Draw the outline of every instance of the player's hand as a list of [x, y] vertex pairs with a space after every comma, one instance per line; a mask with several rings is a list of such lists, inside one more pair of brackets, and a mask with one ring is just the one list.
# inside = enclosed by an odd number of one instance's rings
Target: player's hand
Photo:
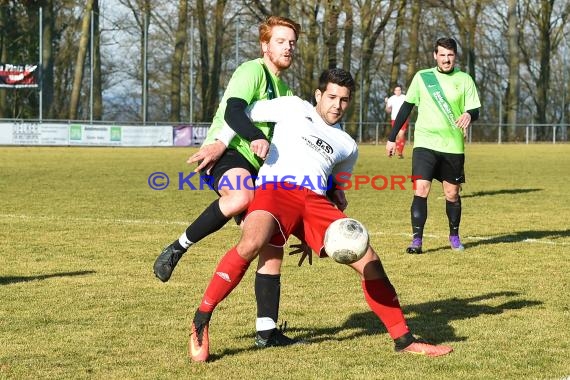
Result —
[[348, 206], [348, 202], [344, 191], [340, 189], [336, 189], [329, 194], [329, 198], [335, 205], [340, 211], [344, 211], [347, 207]]
[[268, 141], [264, 139], [259, 139], [252, 141], [250, 144], [250, 148], [252, 152], [262, 159], [265, 160], [267, 155], [269, 151], [269, 145], [270, 147], [269, 141]]
[[216, 162], [221, 157], [224, 152], [226, 148], [225, 144], [218, 140], [217, 139], [214, 143], [202, 146], [198, 152], [189, 157], [189, 158], [186, 162], [189, 164], [195, 163], [199, 163], [197, 167], [194, 170], [194, 172], [198, 172], [205, 169], [207, 175]]
[[395, 152], [396, 144], [395, 142], [387, 141], [386, 146], [386, 154], [388, 157], [392, 157], [393, 156]]
[[470, 124], [471, 120], [471, 116], [469, 113], [465, 112], [456, 120], [456, 123], [457, 127], [463, 130], [464, 137], [468, 136], [467, 135], [467, 130]]
[[303, 241], [299, 244], [293, 244], [289, 247], [291, 248], [295, 248], [293, 251], [289, 252], [289, 255], [293, 255], [295, 254], [302, 253], [302, 255], [298, 263], [298, 266], [301, 266], [306, 257], [308, 260], [309, 265], [312, 265], [312, 251], [310, 247], [308, 246], [306, 242]]

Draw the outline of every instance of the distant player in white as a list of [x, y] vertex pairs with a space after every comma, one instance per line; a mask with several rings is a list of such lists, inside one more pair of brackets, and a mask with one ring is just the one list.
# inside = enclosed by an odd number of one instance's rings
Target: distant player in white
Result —
[[[403, 93], [401, 85], [397, 84], [394, 88], [393, 92], [394, 94], [388, 98], [385, 98], [385, 108], [386, 112], [390, 113], [391, 127], [393, 128], [398, 113], [404, 102], [407, 96]], [[406, 138], [406, 133], [410, 119], [406, 119], [396, 138], [396, 153], [398, 154], [399, 158], [403, 158], [403, 154]]]
[[[258, 102], [249, 110], [252, 120], [276, 122], [274, 134], [266, 161], [260, 170], [253, 201], [248, 208], [239, 243], [222, 257], [207, 288], [193, 320], [189, 345], [191, 360], [196, 361], [206, 361], [209, 356], [209, 322], [215, 308], [240, 282], [251, 262], [260, 254], [260, 265], [273, 259], [263, 248], [267, 245], [283, 246], [291, 234], [303, 240], [317, 253], [324, 256], [323, 243], [326, 229], [333, 221], [347, 217], [342, 211], [347, 205], [342, 189], [334, 189], [334, 204], [325, 196], [326, 190], [317, 185], [318, 181], [340, 172], [351, 173], [357, 157], [357, 145], [351, 137], [340, 129], [339, 123], [349, 105], [355, 82], [349, 72], [341, 69], [329, 69], [320, 76], [318, 88], [315, 92], [316, 107], [297, 98], [277, 99], [266, 102]], [[370, 246], [364, 257], [350, 266], [359, 273], [366, 301], [373, 312], [380, 318], [394, 342], [396, 351], [436, 356], [444, 355], [452, 351], [450, 347], [433, 345], [418, 340], [411, 334], [404, 317], [395, 291], [388, 278], [376, 253]], [[251, 148], [257, 154], [256, 147]]]

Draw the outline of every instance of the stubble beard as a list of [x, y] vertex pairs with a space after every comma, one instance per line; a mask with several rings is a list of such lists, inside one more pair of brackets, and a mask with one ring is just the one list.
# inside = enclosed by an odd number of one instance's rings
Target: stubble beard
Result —
[[288, 58], [281, 55], [277, 55], [276, 57], [272, 57], [272, 54], [269, 55], [270, 59], [273, 65], [280, 71], [286, 70], [287, 69], [292, 65], [293, 61], [293, 56], [291, 53]]

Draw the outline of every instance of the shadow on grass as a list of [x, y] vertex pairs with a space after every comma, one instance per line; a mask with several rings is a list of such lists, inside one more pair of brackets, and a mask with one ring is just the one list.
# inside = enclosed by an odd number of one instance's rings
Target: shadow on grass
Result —
[[516, 299], [508, 300], [496, 306], [487, 305], [481, 302], [501, 297], [507, 297], [512, 298], [521, 295], [517, 292], [501, 292], [489, 293], [484, 295], [462, 299], [456, 298], [452, 298], [413, 305], [403, 306], [405, 315], [412, 315], [408, 320], [408, 324], [413, 333], [418, 335], [434, 343], [460, 341], [464, 341], [469, 338], [457, 336], [449, 322], [453, 320], [462, 320], [474, 318], [483, 315], [497, 315], [509, 310], [515, 310], [542, 305], [542, 301], [534, 300]]
[[62, 272], [42, 275], [30, 276], [14, 276], [0, 277], [0, 285], [5, 285], [15, 283], [36, 281], [39, 280], [43, 280], [55, 277], [62, 277], [79, 276], [92, 274], [97, 272], [90, 270], [88, 271]]
[[539, 191], [543, 191], [543, 189], [535, 188], [530, 188], [528, 189], [506, 189], [486, 191], [475, 192], [470, 194], [462, 195], [461, 194], [461, 198], [468, 198], [486, 196], [490, 196], [508, 194], [517, 194], [535, 192]]
[[[541, 305], [542, 301], [518, 299], [509, 300], [495, 307], [481, 302], [501, 297], [517, 297], [521, 293], [505, 291], [490, 293], [474, 297], [464, 298], [452, 298], [411, 305], [403, 306], [404, 313], [411, 331], [414, 335], [425, 339], [432, 343], [466, 341], [468, 337], [457, 336], [449, 321], [460, 320], [475, 318], [482, 315], [498, 315], [508, 310], [514, 310]], [[303, 341], [308, 344], [313, 344], [325, 341], [341, 341], [355, 339], [359, 337], [386, 333], [385, 328], [373, 312], [369, 311], [361, 313], [356, 313], [349, 316], [345, 323], [339, 326], [308, 331], [300, 328], [291, 328], [286, 331], [292, 332], [291, 336]], [[248, 349], [227, 349], [220, 354], [211, 356], [209, 361], [214, 361], [227, 355], [231, 355], [257, 349], [253, 347]], [[348, 335], [341, 333], [346, 329], [355, 330]], [[253, 336], [244, 336], [240, 337], [253, 339]]]
[[[515, 243], [522, 242], [526, 240], [537, 240], [547, 238], [553, 239], [558, 238], [570, 237], [570, 230], [566, 229], [567, 230], [554, 230], [548, 231], [544, 230], [540, 231], [531, 230], [525, 231], [520, 231], [509, 234], [486, 238], [470, 242], [463, 241], [465, 248], [475, 247], [481, 245], [505, 243]], [[427, 249], [422, 252], [426, 253], [433, 253], [439, 251], [450, 251], [449, 245], [444, 246], [432, 249]]]

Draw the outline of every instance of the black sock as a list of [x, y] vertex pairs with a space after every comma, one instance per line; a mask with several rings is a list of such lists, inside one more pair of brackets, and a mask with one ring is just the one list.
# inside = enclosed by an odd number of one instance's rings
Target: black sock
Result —
[[221, 212], [219, 205], [219, 199], [217, 199], [209, 205], [202, 213], [186, 230], [186, 236], [192, 243], [196, 243], [207, 236], [217, 231], [225, 225], [230, 219]]
[[404, 349], [417, 340], [416, 339], [410, 332], [409, 332], [398, 338], [394, 339], [396, 352], [401, 350]]
[[459, 229], [461, 218], [462, 207], [461, 206], [461, 199], [459, 196], [457, 202], [451, 202], [446, 200], [446, 213], [448, 218], [449, 224], [450, 236], [459, 236]]
[[427, 199], [419, 196], [414, 196], [411, 207], [411, 219], [413, 238], [417, 238], [422, 239], [424, 227], [427, 219]]
[[[255, 283], [255, 293], [257, 305], [257, 318], [271, 318], [276, 324], [278, 320], [280, 294], [280, 274], [273, 275], [267, 274], [261, 274], [256, 272]], [[272, 331], [273, 330], [266, 330], [262, 331], [258, 331], [262, 338], [267, 339]]]
[[210, 312], [204, 312], [197, 309], [193, 320], [194, 325], [197, 327], [201, 326], [205, 324], [209, 323], [212, 313]]

